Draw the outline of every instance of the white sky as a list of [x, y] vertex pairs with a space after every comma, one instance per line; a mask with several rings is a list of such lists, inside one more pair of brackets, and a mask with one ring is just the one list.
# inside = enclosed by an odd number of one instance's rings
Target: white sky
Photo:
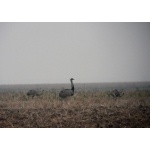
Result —
[[113, 82], [136, 81], [150, 81], [150, 23], [0, 23], [0, 84], [17, 84], [40, 83], [69, 83], [69, 80], [72, 76], [75, 80], [75, 82], [80, 82], [84, 83], [91, 82]]

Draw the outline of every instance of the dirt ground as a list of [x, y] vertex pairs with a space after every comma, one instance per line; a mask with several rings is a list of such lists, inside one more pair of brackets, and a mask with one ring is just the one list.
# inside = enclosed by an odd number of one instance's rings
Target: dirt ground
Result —
[[50, 128], [102, 128], [100, 127], [107, 128], [149, 128], [150, 126], [150, 107], [146, 106], [139, 105], [138, 107], [131, 108], [129, 109], [121, 107], [122, 108], [114, 107], [109, 109], [101, 106], [83, 109], [79, 109], [75, 108], [71, 109], [0, 109], [0, 127], [3, 128]]

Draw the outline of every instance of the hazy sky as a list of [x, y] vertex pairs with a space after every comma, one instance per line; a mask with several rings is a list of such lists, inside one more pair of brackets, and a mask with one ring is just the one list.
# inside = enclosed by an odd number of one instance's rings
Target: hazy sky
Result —
[[75, 82], [80, 82], [84, 83], [89, 82], [113, 82], [136, 81], [150, 81], [150, 23], [0, 23], [0, 84], [17, 84], [40, 83], [68, 83], [71, 77], [75, 78]]

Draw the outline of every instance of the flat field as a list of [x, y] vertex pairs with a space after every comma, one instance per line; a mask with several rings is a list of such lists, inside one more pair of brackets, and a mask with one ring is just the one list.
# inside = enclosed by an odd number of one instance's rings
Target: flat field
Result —
[[38, 97], [30, 98], [27, 97], [26, 92], [0, 92], [0, 127], [9, 128], [102, 128], [149, 128], [150, 126], [150, 90], [129, 90], [124, 92], [124, 97], [114, 98], [108, 96], [106, 91], [81, 91], [77, 92], [74, 96], [63, 100], [58, 98], [58, 93], [54, 91], [45, 91], [44, 94]]

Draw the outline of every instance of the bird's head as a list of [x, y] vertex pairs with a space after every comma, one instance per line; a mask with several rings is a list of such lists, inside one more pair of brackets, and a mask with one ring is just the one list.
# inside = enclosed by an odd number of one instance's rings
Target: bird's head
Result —
[[74, 80], [72, 77], [70, 80]]

